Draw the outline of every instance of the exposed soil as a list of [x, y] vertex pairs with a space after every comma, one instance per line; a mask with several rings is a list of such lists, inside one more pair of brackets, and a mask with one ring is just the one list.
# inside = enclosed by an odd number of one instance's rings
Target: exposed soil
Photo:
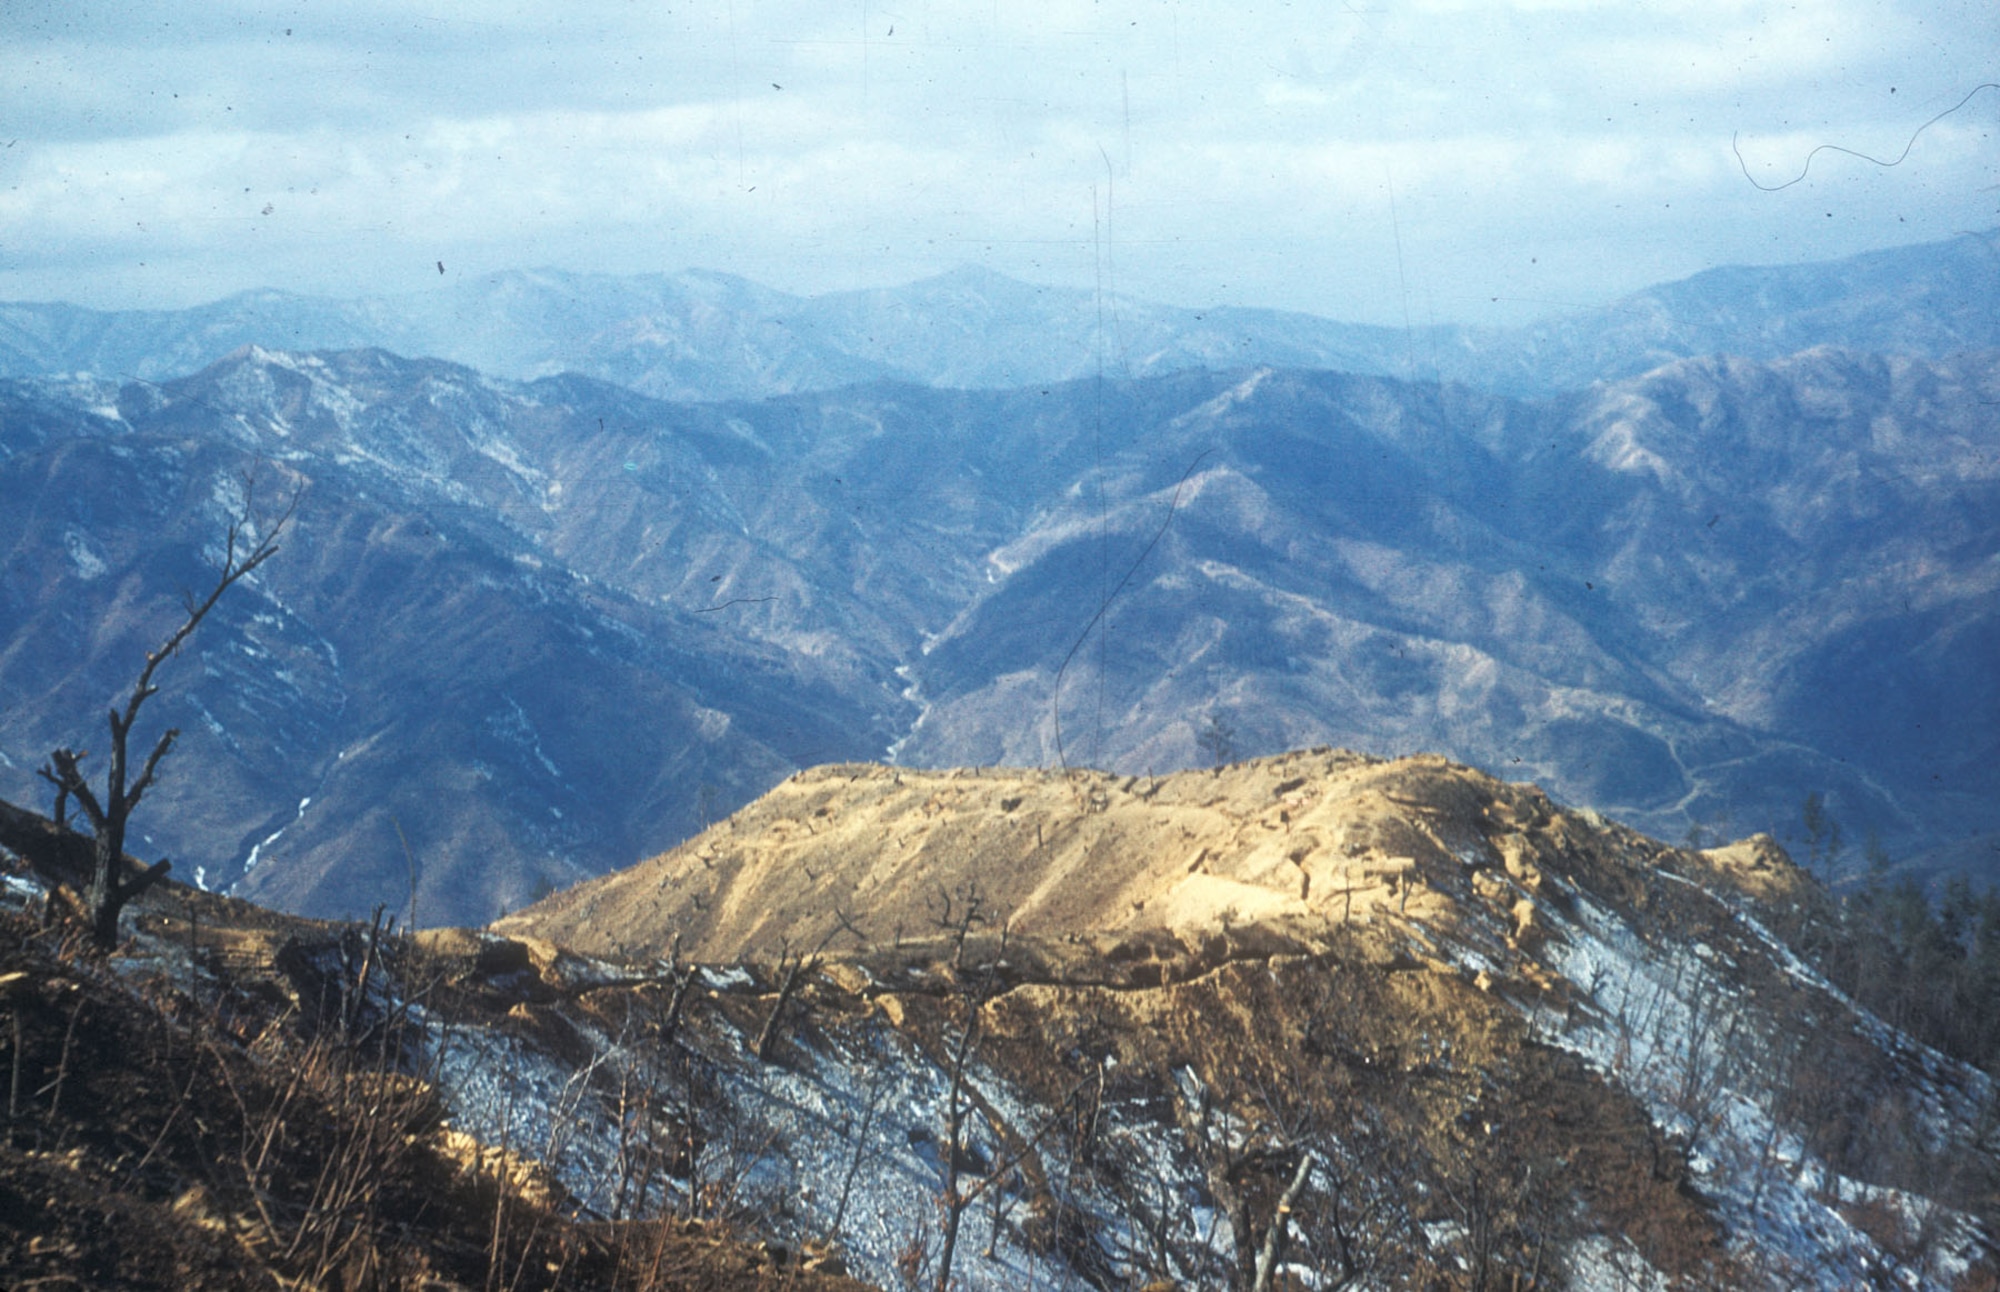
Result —
[[[0, 1264], [24, 1286], [845, 1288], [841, 1230], [804, 1197], [711, 1207], [697, 1162], [728, 1133], [761, 1142], [795, 1170], [813, 1153], [912, 1178], [964, 1159], [966, 1185], [925, 1184], [895, 1224], [923, 1239], [953, 1197], [991, 1199], [991, 1234], [1098, 1287], [1239, 1284], [1273, 1231], [1327, 1274], [1380, 1286], [1554, 1288], [1589, 1243], [1619, 1243], [1675, 1288], [1776, 1286], [1720, 1212], [1673, 1121], [1636, 1094], [1631, 1067], [1572, 1046], [1572, 1025], [1604, 1031], [1615, 994], [1564, 959], [1600, 925], [1712, 984], [1707, 1000], [1790, 1056], [1785, 1079], [1806, 1146], [1875, 1186], [1938, 1193], [1943, 1167], [1959, 1173], [1949, 1205], [1973, 1212], [1986, 1158], [1950, 1145], [1913, 1154], [1907, 1130], [1943, 1107], [1909, 1068], [1924, 1057], [1880, 1047], [1746, 916], [1820, 900], [1769, 839], [1688, 853], [1437, 757], [1385, 761], [1324, 749], [1165, 778], [839, 766], [808, 771], [672, 853], [542, 902], [485, 930], [434, 930], [399, 939], [370, 926], [300, 921], [168, 884], [143, 899], [127, 946], [108, 958], [23, 914], [0, 914], [0, 1048], [19, 1076], [0, 1153]], [[576, 1126], [647, 1127], [647, 1172], [673, 1179], [678, 1219], [587, 1220], [575, 1175], [446, 1122], [443, 1077], [423, 1064], [436, 1026], [482, 1033], [509, 1062], [546, 1063], [576, 1100]], [[872, 1146], [840, 1055], [902, 1066], [859, 1078], [930, 1101], [969, 1055], [962, 1142], [941, 1156], [937, 1112], [883, 1107]], [[770, 1109], [803, 1098], [835, 1109], [793, 1129], [823, 1142], [771, 1141]], [[1901, 1215], [1874, 1193], [1850, 1221], [1893, 1238]], [[1236, 1251], [1199, 1237], [1222, 1216]]]

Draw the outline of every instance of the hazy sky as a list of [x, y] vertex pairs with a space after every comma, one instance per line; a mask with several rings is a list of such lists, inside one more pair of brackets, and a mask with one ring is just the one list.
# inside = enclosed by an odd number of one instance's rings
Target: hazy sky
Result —
[[[0, 20], [0, 299], [66, 299], [100, 307], [185, 305], [256, 285], [342, 295], [427, 289], [446, 276], [543, 265], [622, 272], [714, 267], [799, 293], [900, 282], [971, 262], [1035, 281], [1106, 287], [1175, 303], [1267, 305], [1375, 322], [1506, 321], [1588, 304], [1715, 264], [1807, 260], [2000, 225], [2000, 91], [2000, 20], [1989, 0], [1517, 0], [977, 2], [394, 2], [96, 4], [86, 0], [3, 0]], [[1972, 93], [1965, 108], [1926, 130], [1896, 169], [1822, 150], [1804, 182], [1774, 193], [1752, 187], [1731, 151], [1735, 134], [1751, 175], [1771, 185], [1797, 176], [1818, 144], [1896, 157], [1920, 125]]]

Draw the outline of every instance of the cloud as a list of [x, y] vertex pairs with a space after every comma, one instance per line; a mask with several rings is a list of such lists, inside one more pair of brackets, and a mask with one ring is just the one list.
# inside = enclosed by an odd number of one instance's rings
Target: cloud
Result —
[[709, 265], [802, 291], [893, 281], [974, 259], [1023, 276], [1093, 282], [1108, 237], [1123, 288], [1172, 300], [1283, 305], [1394, 323], [1414, 309], [1477, 320], [1597, 299], [1724, 260], [1804, 258], [1991, 225], [1994, 97], [1933, 131], [1895, 172], [1823, 157], [1808, 184], [1770, 196], [1746, 183], [1728, 146], [1737, 135], [1753, 175], [1788, 173], [1823, 141], [1893, 154], [1921, 121], [1991, 74], [2000, 34], [1971, 2], [1672, 0], [1646, 7], [1575, 0], [1381, 0], [1317, 7], [1134, 0], [1018, 6], [977, 3], [701, 6], [457, 4], [433, 13], [388, 3], [80, 6], [19, 0], [0, 16], [0, 89], [17, 108], [0, 152], [0, 295], [81, 297], [95, 304], [180, 303], [253, 284], [342, 293], [382, 290], [445, 261], [495, 268], [541, 263], [614, 271]]

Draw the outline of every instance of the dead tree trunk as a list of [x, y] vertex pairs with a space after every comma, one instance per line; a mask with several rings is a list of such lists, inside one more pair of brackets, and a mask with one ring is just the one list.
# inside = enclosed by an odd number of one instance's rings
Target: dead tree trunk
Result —
[[817, 972], [821, 962], [817, 950], [809, 955], [802, 951], [795, 954], [787, 948], [781, 951], [779, 969], [782, 976], [776, 999], [756, 1041], [755, 1053], [760, 1063], [771, 1063], [782, 1034], [783, 1018], [804, 976]]
[[128, 740], [143, 704], [159, 690], [153, 678], [158, 668], [178, 651], [229, 588], [277, 553], [277, 540], [297, 507], [297, 496], [261, 539], [256, 539], [248, 509], [227, 526], [223, 564], [214, 585], [201, 601], [187, 594], [184, 619], [160, 646], [149, 653], [124, 707], [108, 711], [111, 743], [102, 799], [93, 791], [80, 766], [89, 753], [64, 747], [54, 750], [38, 773], [56, 787], [59, 818], [70, 798], [76, 800], [90, 824], [95, 843], [83, 893], [84, 915], [93, 939], [106, 949], [116, 944], [119, 917], [125, 905], [162, 879], [172, 866], [166, 858], [128, 874], [124, 846], [130, 814], [153, 784], [160, 763], [178, 738], [179, 730], [171, 727], [160, 736], [134, 778], [129, 775]]
[[849, 915], [837, 905], [834, 912], [836, 922], [820, 939], [809, 953], [802, 950], [794, 954], [788, 940], [782, 945], [778, 968], [781, 978], [779, 991], [771, 1012], [760, 1031], [754, 1051], [761, 1063], [771, 1062], [783, 1033], [785, 1014], [803, 980], [817, 972], [823, 962], [822, 954], [840, 932], [852, 933], [858, 945], [862, 940], [858, 929]]
[[[940, 889], [937, 895], [937, 921], [952, 946], [952, 968], [965, 1018], [951, 1055], [943, 1137], [940, 1147], [943, 1177], [939, 1205], [944, 1215], [935, 1292], [949, 1292], [963, 1216], [985, 1187], [994, 1184], [998, 1176], [990, 1174], [982, 1186], [970, 1190], [960, 1189], [961, 1173], [969, 1158], [966, 1136], [969, 1107], [969, 1064], [977, 1050], [982, 1009], [997, 992], [997, 980], [988, 966], [967, 966], [966, 946], [974, 930], [994, 920], [977, 883], [971, 882], [954, 894]], [[1006, 932], [1004, 926], [999, 956], [1004, 956]]]
[[1291, 1179], [1275, 1207], [1255, 1263], [1252, 1292], [1269, 1292], [1291, 1213], [1311, 1174], [1313, 1160], [1310, 1152], [1301, 1152]]
[[975, 1046], [979, 1020], [980, 1001], [968, 1001], [967, 1017], [952, 1056], [946, 1107], [945, 1135], [940, 1147], [943, 1175], [940, 1206], [944, 1214], [935, 1292], [949, 1292], [951, 1278], [963, 1215], [973, 1200], [972, 1195], [960, 1189], [960, 1174], [966, 1158], [965, 1121], [968, 1110], [964, 1099], [967, 1063]]

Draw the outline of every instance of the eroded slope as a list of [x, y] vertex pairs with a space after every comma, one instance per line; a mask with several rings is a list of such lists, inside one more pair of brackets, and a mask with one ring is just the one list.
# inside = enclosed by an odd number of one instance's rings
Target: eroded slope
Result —
[[[858, 765], [825, 766], [796, 774], [744, 810], [670, 852], [625, 871], [566, 891], [494, 925], [597, 954], [659, 955], [678, 941], [681, 953], [704, 960], [767, 956], [843, 936], [843, 920], [865, 944], [935, 935], [944, 899], [976, 884], [985, 904], [1018, 935], [1042, 940], [1168, 932], [1193, 942], [1232, 926], [1267, 923], [1309, 940], [1337, 927], [1393, 938], [1415, 926], [1468, 939], [1493, 956], [1518, 958], [1548, 892], [1545, 876], [1587, 877], [1627, 897], [1645, 879], [1610, 859], [1639, 838], [1560, 810], [1535, 787], [1510, 784], [1430, 755], [1390, 761], [1339, 750], [1317, 750], [1159, 777], [1119, 777], [1103, 773], [973, 769], [936, 772]], [[1782, 860], [1747, 844], [1719, 857], [1742, 857], [1782, 893]]]
[[[1993, 1163], [1976, 1136], [1993, 1101], [1990, 1081], [1897, 1035], [1820, 981], [1773, 930], [1806, 920], [1819, 896], [1768, 838], [1685, 852], [1435, 756], [1392, 761], [1321, 750], [1159, 778], [997, 770], [932, 773], [851, 765], [809, 770], [672, 853], [548, 900], [494, 926], [627, 962], [742, 961], [761, 1006], [734, 1005], [740, 1055], [792, 1001], [796, 1037], [744, 1071], [747, 1105], [828, 1108], [820, 1118], [756, 1113], [788, 1137], [831, 1136], [836, 1148], [794, 1149], [796, 1163], [838, 1163], [855, 1125], [873, 1118], [889, 1145], [935, 1143], [946, 1118], [945, 1079], [969, 1035], [978, 1097], [967, 1141], [994, 1160], [1031, 1141], [978, 1240], [998, 1254], [972, 1284], [997, 1286], [1047, 1261], [1083, 1285], [1143, 1277], [1226, 1282], [1254, 1266], [1294, 1168], [1302, 1174], [1276, 1249], [1306, 1270], [1400, 1280], [1477, 1266], [1532, 1284], [1559, 1269], [1577, 1286], [1946, 1286], [1991, 1261], [1983, 1214]], [[885, 1215], [933, 1207], [945, 1180], [898, 1148], [875, 1148]], [[897, 1247], [884, 1236], [854, 1246], [857, 1267], [887, 1275]], [[1060, 1122], [1084, 1139], [1059, 1153], [1039, 1142]], [[871, 1064], [894, 1067], [899, 1095], [883, 1104]], [[810, 1189], [791, 1205], [808, 1228], [817, 1214]]]

